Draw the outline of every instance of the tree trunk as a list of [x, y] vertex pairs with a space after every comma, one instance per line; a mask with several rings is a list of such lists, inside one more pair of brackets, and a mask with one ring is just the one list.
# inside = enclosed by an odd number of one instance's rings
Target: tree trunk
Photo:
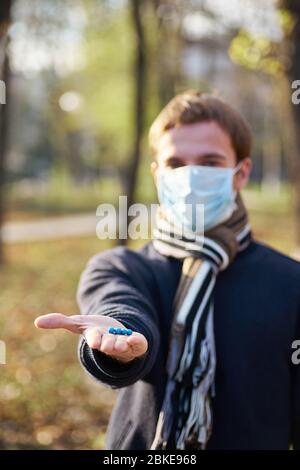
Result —
[[[142, 12], [145, 1], [143, 0], [131, 0], [130, 3], [132, 23], [133, 25], [136, 41], [136, 48], [134, 66], [135, 88], [134, 121], [134, 137], [131, 163], [130, 161], [126, 174], [127, 202], [128, 209], [134, 201], [134, 195], [137, 179], [139, 163], [140, 163], [142, 138], [145, 120], [145, 86], [146, 52], [146, 46], [144, 34], [144, 30], [142, 20]], [[128, 226], [128, 219], [127, 214], [121, 214], [122, 218], [123, 232], [124, 230], [124, 225]], [[119, 244], [126, 244], [127, 239], [119, 238]]]
[[[11, 8], [12, 2], [11, 0], [1, 0], [0, 7], [0, 52], [1, 56], [0, 71], [0, 79], [4, 82], [6, 95], [5, 100], [5, 104], [0, 104], [0, 234], [4, 216], [4, 210], [5, 206], [4, 195], [5, 171], [5, 161], [7, 152], [8, 134], [8, 116], [9, 112], [8, 108], [9, 84], [9, 59], [7, 49], [8, 40], [7, 36], [7, 32], [10, 21]], [[2, 264], [4, 260], [4, 254], [2, 236], [0, 236], [0, 264]]]

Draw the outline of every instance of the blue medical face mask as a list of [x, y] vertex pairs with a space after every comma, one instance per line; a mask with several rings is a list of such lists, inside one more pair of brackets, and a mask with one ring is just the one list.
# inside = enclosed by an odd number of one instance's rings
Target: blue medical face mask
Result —
[[159, 201], [175, 224], [185, 230], [199, 233], [204, 232], [210, 229], [229, 218], [235, 209], [235, 202], [236, 192], [233, 188], [233, 176], [240, 168], [241, 163], [234, 168], [226, 168], [192, 165], [183, 166], [175, 169], [171, 169], [159, 170], [157, 176], [157, 188]]

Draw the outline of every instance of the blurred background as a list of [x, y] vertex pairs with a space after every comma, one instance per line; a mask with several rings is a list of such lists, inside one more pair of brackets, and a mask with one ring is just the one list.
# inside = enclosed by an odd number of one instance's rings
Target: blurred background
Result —
[[[101, 449], [110, 412], [117, 393], [95, 383], [81, 369], [76, 356], [77, 338], [61, 331], [36, 331], [32, 320], [38, 315], [57, 310], [69, 315], [78, 313], [75, 296], [79, 276], [90, 256], [114, 245], [113, 240], [99, 240], [95, 235], [96, 207], [103, 202], [117, 204], [119, 195], [127, 194], [130, 202], [156, 203], [154, 187], [149, 173], [150, 153], [146, 143], [149, 126], [160, 110], [174, 94], [189, 88], [218, 92], [237, 107], [249, 121], [255, 135], [254, 164], [250, 185], [244, 192], [255, 237], [300, 260], [300, 104], [296, 98], [300, 77], [300, 2], [292, 0], [70, 0], [0, 0], [0, 77], [5, 84], [6, 104], [0, 104], [0, 310], [0, 339], [6, 341], [7, 365], [0, 365], [0, 449]], [[134, 249], [146, 241], [129, 243]]]

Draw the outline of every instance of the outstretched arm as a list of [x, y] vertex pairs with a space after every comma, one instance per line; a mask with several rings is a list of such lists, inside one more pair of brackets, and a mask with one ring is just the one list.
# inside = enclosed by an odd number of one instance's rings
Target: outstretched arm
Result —
[[[77, 294], [77, 300], [82, 314], [69, 317], [58, 314], [52, 314], [40, 317], [36, 321], [36, 326], [46, 328], [64, 328], [75, 333], [82, 335], [79, 345], [79, 358], [82, 365], [93, 377], [112, 388], [118, 388], [127, 386], [144, 377], [150, 371], [154, 364], [158, 349], [160, 338], [156, 305], [157, 298], [155, 283], [149, 268], [137, 253], [124, 248], [108, 250], [95, 256], [90, 260], [81, 276]], [[114, 335], [108, 333], [108, 327], [130, 328], [133, 332], [132, 336]]]

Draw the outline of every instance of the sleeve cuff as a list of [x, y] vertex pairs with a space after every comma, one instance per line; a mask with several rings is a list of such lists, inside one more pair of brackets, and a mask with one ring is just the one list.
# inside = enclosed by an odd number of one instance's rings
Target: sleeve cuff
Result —
[[135, 318], [128, 319], [123, 317], [122, 314], [118, 315], [114, 314], [112, 316], [122, 322], [126, 328], [130, 328], [143, 334], [146, 338], [148, 342], [148, 350], [143, 356], [136, 358], [127, 363], [120, 362], [100, 351], [90, 348], [83, 337], [79, 344], [79, 359], [82, 365], [90, 375], [112, 388], [121, 388], [132, 384], [146, 375], [152, 367], [156, 354], [153, 346], [155, 342], [149, 329]]

